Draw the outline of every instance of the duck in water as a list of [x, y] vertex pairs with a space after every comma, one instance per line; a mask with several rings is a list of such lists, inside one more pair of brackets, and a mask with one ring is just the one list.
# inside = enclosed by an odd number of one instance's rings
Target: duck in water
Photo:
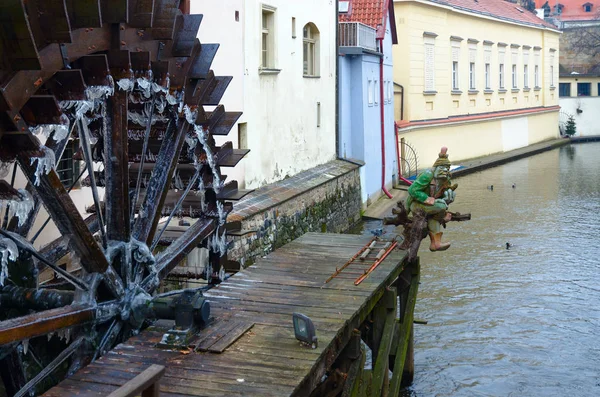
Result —
[[507, 250], [511, 248], [510, 247], [514, 246], [510, 243], [508, 242], [506, 242], [506, 248]]

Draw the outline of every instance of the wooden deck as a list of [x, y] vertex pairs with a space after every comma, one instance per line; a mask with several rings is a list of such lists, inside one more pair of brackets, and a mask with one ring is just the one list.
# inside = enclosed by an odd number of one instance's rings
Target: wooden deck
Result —
[[[351, 265], [326, 285], [325, 280], [369, 241], [368, 236], [309, 233], [274, 252], [206, 293], [211, 305], [211, 316], [216, 320], [200, 333], [194, 344], [216, 352], [225, 349], [222, 353], [196, 351], [192, 349], [184, 352], [164, 350], [155, 347], [170, 324], [155, 325], [129, 340], [47, 392], [45, 396], [89, 396], [106, 395], [136, 376], [153, 364], [165, 365], [166, 371], [160, 383], [161, 396], [307, 396], [321, 381], [323, 376], [350, 339], [353, 329], [358, 328], [383, 295], [386, 289], [401, 273], [406, 252], [396, 249], [357, 287], [353, 281], [369, 266]], [[292, 322], [292, 312], [300, 312], [310, 317], [315, 324], [318, 340], [318, 349], [303, 346], [295, 339]], [[238, 329], [240, 336], [233, 344], [224, 340], [225, 329]]]

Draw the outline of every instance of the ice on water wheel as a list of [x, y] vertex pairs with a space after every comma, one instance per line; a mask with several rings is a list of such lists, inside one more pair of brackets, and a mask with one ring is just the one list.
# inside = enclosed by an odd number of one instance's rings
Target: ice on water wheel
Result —
[[[234, 149], [230, 142], [217, 147], [213, 135], [227, 135], [241, 114], [227, 111], [218, 104], [231, 78], [215, 76], [210, 67], [218, 45], [201, 43], [196, 37], [203, 15], [183, 15], [179, 0], [3, 0], [0, 4], [0, 160], [6, 170], [18, 166], [29, 181], [25, 189], [15, 189], [9, 175], [0, 184], [0, 202], [6, 214], [0, 227], [0, 373], [8, 395], [24, 395], [41, 391], [141, 329], [150, 314], [149, 305], [162, 279], [193, 249], [202, 245], [210, 250], [206, 276], [209, 280], [219, 273], [220, 260], [226, 255], [225, 220], [232, 207], [229, 201], [243, 197], [234, 180], [227, 183], [219, 168], [235, 166], [248, 151]], [[79, 155], [85, 164], [84, 184], [90, 186], [92, 206], [85, 217], [80, 214], [54, 168], [70, 139], [79, 141]], [[162, 252], [155, 249], [164, 231], [160, 218], [186, 216], [197, 220]], [[41, 232], [32, 227], [42, 205], [61, 234], [57, 239], [37, 251], [31, 243]], [[59, 276], [59, 281], [41, 286], [36, 278], [40, 271], [49, 268]], [[81, 270], [72, 273], [57, 266], [57, 262], [68, 254]]]

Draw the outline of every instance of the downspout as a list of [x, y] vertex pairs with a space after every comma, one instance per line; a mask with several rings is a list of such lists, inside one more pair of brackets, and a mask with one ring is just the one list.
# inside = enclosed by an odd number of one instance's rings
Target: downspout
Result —
[[382, 175], [381, 188], [388, 198], [394, 198], [385, 187], [385, 130], [384, 107], [384, 86], [383, 82], [384, 74], [384, 59], [383, 38], [378, 38], [381, 53], [380, 62], [380, 102], [381, 136], [381, 148], [382, 168], [381, 173]]

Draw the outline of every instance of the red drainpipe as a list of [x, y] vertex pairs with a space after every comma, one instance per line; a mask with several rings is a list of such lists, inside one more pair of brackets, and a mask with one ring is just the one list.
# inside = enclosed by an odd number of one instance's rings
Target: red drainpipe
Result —
[[383, 83], [384, 73], [383, 64], [384, 60], [383, 51], [383, 37], [378, 39], [382, 56], [380, 58], [380, 107], [381, 129], [381, 146], [382, 168], [382, 190], [389, 199], [394, 198], [385, 187], [385, 134], [384, 105], [384, 87]]

